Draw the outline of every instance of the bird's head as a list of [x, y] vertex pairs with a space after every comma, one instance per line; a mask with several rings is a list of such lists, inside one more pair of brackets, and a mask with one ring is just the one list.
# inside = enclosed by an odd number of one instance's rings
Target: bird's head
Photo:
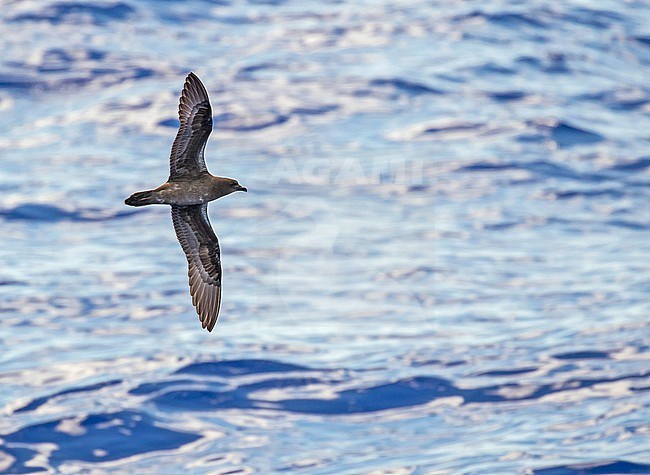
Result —
[[219, 177], [217, 184], [218, 191], [220, 196], [222, 197], [237, 191], [247, 192], [247, 188], [239, 184], [237, 180], [229, 178], [225, 178]]

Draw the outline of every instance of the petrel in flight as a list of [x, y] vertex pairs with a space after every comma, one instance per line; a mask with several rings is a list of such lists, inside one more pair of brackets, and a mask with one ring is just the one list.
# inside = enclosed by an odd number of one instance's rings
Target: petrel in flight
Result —
[[180, 127], [172, 146], [170, 160], [170, 175], [168, 181], [155, 189], [134, 193], [124, 201], [129, 206], [141, 206], [153, 204], [170, 204], [173, 224], [177, 238], [187, 258], [190, 293], [203, 328], [211, 332], [218, 318], [221, 303], [222, 275], [219, 242], [208, 220], [207, 206], [209, 202], [237, 191], [248, 191], [237, 180], [211, 175], [207, 169], [204, 157], [205, 146], [212, 129], [212, 111], [207, 92], [201, 81], [193, 72], [186, 77], [179, 104]]

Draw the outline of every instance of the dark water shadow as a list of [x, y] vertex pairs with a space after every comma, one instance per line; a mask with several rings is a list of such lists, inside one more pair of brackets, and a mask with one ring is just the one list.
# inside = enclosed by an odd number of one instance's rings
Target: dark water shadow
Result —
[[[535, 400], [553, 394], [588, 388], [600, 384], [626, 380], [639, 380], [649, 377], [649, 371], [612, 378], [572, 379], [533, 386], [510, 382], [473, 388], [463, 388], [446, 379], [432, 376], [418, 376], [378, 385], [347, 389], [335, 392], [335, 396], [326, 398], [289, 398], [271, 401], [259, 396], [256, 391], [269, 389], [298, 388], [321, 384], [333, 388], [346, 381], [340, 379], [340, 371], [312, 369], [275, 361], [257, 360], [235, 360], [228, 361], [195, 363], [180, 369], [175, 374], [200, 376], [193, 382], [185, 378], [178, 381], [171, 380], [147, 383], [133, 389], [131, 394], [155, 394], [151, 400], [158, 408], [191, 411], [210, 411], [220, 409], [246, 409], [263, 408], [289, 412], [325, 415], [340, 415], [373, 412], [422, 405], [442, 398], [460, 397], [463, 404], [495, 403], [513, 401]], [[515, 370], [496, 370], [484, 373], [480, 376], [516, 376], [536, 370], [532, 367]], [[220, 380], [217, 388], [213, 380], [205, 380], [206, 375], [228, 380], [230, 384], [225, 388]], [[258, 375], [257, 381], [238, 383], [237, 377]], [[580, 359], [581, 353], [558, 355], [559, 359]], [[596, 358], [601, 354], [584, 353], [584, 358]], [[298, 371], [303, 373], [308, 371], [309, 375], [293, 376], [289, 374]], [[640, 392], [648, 388], [637, 387], [630, 390]]]
[[13, 411], [18, 413], [36, 410], [37, 409], [52, 399], [60, 396], [93, 391], [107, 387], [116, 385], [121, 383], [122, 380], [117, 379], [80, 387], [73, 388], [61, 391], [47, 396], [36, 398], [25, 405]]
[[52, 223], [66, 221], [78, 222], [101, 221], [105, 221], [122, 218], [135, 214], [135, 211], [113, 211], [95, 208], [77, 209], [67, 210], [57, 206], [47, 204], [31, 203], [26, 203], [10, 208], [0, 209], [0, 216], [6, 220], [18, 220], [48, 222]]
[[557, 466], [532, 470], [534, 475], [610, 475], [633, 474], [650, 474], [650, 465], [639, 464], [621, 460], [611, 461], [569, 465]]
[[[88, 462], [103, 462], [116, 460], [157, 451], [173, 450], [199, 439], [200, 435], [172, 430], [161, 427], [157, 421], [143, 412], [131, 411], [122, 411], [111, 413], [92, 414], [78, 419], [72, 418], [63, 418], [40, 424], [29, 425], [15, 432], [3, 435], [0, 450], [10, 455], [16, 460], [6, 473], [31, 473], [34, 463], [32, 459], [39, 453], [35, 450], [23, 447], [17, 447], [13, 444], [29, 444], [50, 443], [55, 447], [50, 454], [47, 462], [49, 466], [56, 467], [65, 462], [73, 460]], [[30, 462], [30, 466], [25, 466], [26, 462]], [[33, 471], [43, 472], [43, 469]]]
[[128, 19], [135, 14], [135, 9], [129, 5], [123, 2], [119, 2], [106, 4], [95, 2], [60, 2], [46, 6], [37, 12], [33, 12], [20, 14], [8, 19], [9, 22], [47, 22], [52, 24], [71, 23], [86, 23], [89, 21], [93, 24], [98, 25], [102, 25], [112, 21], [123, 21]]

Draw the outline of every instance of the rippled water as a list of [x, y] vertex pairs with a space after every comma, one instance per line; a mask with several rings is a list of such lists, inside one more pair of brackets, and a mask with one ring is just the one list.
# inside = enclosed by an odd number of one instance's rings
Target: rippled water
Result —
[[[644, 1], [491, 2], [261, 1], [5, 1], [0, 10], [0, 222], [2, 227], [0, 253], [0, 473], [321, 474], [587, 474], [650, 473], [650, 153], [650, 9]], [[180, 88], [190, 69], [202, 78], [211, 94], [216, 124], [206, 154], [212, 172], [236, 178], [250, 190], [213, 203], [209, 212], [222, 244], [225, 288], [221, 318], [213, 334], [201, 330], [187, 291], [186, 265], [165, 207], [130, 209], [122, 204], [127, 194], [165, 181]]]

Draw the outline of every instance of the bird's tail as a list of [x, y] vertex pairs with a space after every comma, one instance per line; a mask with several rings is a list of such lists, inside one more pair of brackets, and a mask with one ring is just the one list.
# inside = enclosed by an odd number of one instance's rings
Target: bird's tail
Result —
[[125, 204], [132, 206], [142, 206], [152, 204], [157, 204], [161, 203], [160, 199], [154, 195], [154, 190], [146, 190], [148, 191], [137, 192], [133, 194], [125, 200]]

